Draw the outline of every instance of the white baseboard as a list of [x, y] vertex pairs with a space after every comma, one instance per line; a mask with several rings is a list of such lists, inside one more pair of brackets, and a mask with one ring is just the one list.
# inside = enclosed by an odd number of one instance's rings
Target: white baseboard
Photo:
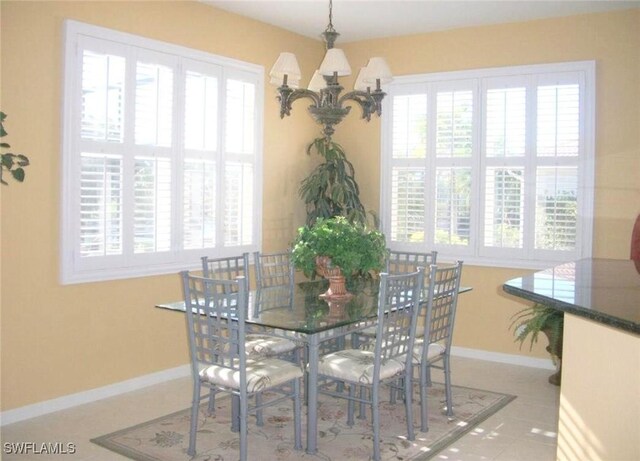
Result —
[[[0, 413], [0, 426], [6, 425], [44, 415], [65, 409], [126, 393], [171, 380], [190, 376], [190, 364], [181, 366], [146, 375], [98, 388], [45, 401], [6, 411]], [[555, 367], [550, 359], [533, 358], [522, 356], [454, 346], [451, 350], [452, 355], [462, 357], [536, 368], [555, 370]]]
[[451, 354], [455, 356], [508, 364], [550, 370], [555, 370], [556, 368], [551, 359], [546, 359], [536, 358], [519, 355], [507, 354], [482, 350], [452, 346], [451, 350]]
[[123, 381], [102, 387], [40, 402], [0, 413], [0, 426], [6, 425], [40, 416], [80, 405], [115, 396], [171, 380], [190, 376], [191, 370], [190, 365], [188, 364]]

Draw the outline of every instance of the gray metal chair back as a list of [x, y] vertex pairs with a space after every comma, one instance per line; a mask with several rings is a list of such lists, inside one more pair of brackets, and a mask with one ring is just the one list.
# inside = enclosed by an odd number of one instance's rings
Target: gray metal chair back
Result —
[[423, 277], [423, 267], [414, 272], [399, 275], [381, 274], [378, 304], [378, 322], [374, 350], [376, 361], [375, 367], [379, 368], [382, 363], [392, 359], [405, 360], [408, 353], [413, 345], [415, 338], [419, 302], [423, 281], [418, 279]]
[[429, 253], [395, 251], [389, 250], [386, 262], [386, 272], [392, 274], [400, 274], [414, 272], [416, 271], [418, 267], [428, 268], [432, 264], [436, 264], [437, 256], [437, 251], [427, 252]]
[[256, 272], [256, 286], [259, 288], [288, 285], [293, 285], [294, 281], [294, 269], [289, 252], [285, 252], [265, 254], [260, 252], [254, 252], [254, 260]]
[[[193, 379], [193, 393], [188, 454], [194, 457], [200, 403], [206, 396], [201, 396], [201, 386], [207, 386], [213, 394], [220, 391], [232, 393], [232, 428], [236, 427], [240, 434], [240, 461], [247, 461], [247, 421], [249, 412], [255, 412], [263, 425], [261, 413], [264, 406], [279, 404], [283, 399], [292, 399], [294, 410], [294, 449], [302, 449], [301, 436], [301, 400], [300, 383], [303, 373], [298, 365], [276, 358], [264, 358], [252, 359], [247, 357], [245, 343], [247, 339], [245, 321], [247, 310], [248, 287], [246, 277], [238, 277], [234, 280], [213, 279], [194, 276], [185, 271], [181, 275], [183, 284]], [[262, 391], [273, 390], [277, 397], [265, 402], [262, 397]], [[251, 406], [250, 401], [255, 395], [257, 404]], [[214, 412], [210, 400], [209, 411]]]
[[[450, 354], [463, 262], [459, 261], [452, 265], [431, 265], [429, 271], [429, 284], [427, 288], [427, 301], [423, 308], [426, 312], [424, 318], [422, 336], [414, 348], [414, 360], [419, 361], [420, 377], [421, 417], [421, 430], [425, 432], [428, 430], [427, 399], [427, 389], [431, 384], [431, 367], [438, 368], [444, 371], [446, 405], [447, 416], [453, 416], [453, 406], [451, 388]], [[436, 365], [441, 361], [443, 365]]]
[[245, 277], [247, 281], [247, 286], [250, 286], [249, 253], [244, 253], [240, 256], [236, 256], [220, 258], [211, 258], [207, 256], [201, 257], [202, 263], [202, 273], [204, 278], [234, 281], [238, 277]]
[[196, 377], [204, 367], [215, 365], [240, 373], [242, 383], [246, 361], [245, 348], [245, 318], [247, 310], [247, 295], [246, 278], [240, 277], [235, 280], [218, 280], [190, 275], [186, 272], [182, 272], [183, 284], [189, 341], [192, 363], [192, 371]]
[[447, 352], [450, 350], [458, 298], [463, 261], [459, 261], [454, 264], [449, 266], [443, 266], [431, 265], [429, 269], [429, 283], [428, 298], [426, 306], [426, 313], [424, 325], [425, 336], [429, 343], [444, 342]]
[[[354, 424], [355, 402], [370, 405], [372, 413], [373, 437], [373, 459], [377, 461], [381, 459], [380, 444], [380, 388], [383, 383], [395, 384], [400, 380], [404, 381], [405, 405], [408, 440], [414, 440], [411, 382], [412, 358], [419, 305], [424, 278], [423, 267], [415, 272], [397, 275], [381, 274], [378, 302], [378, 313], [377, 332], [373, 349], [349, 349], [333, 352], [321, 357], [318, 364], [318, 375], [322, 380], [344, 384], [333, 391], [326, 386], [319, 387], [318, 392], [348, 400], [347, 422], [350, 426]], [[356, 388], [360, 388], [359, 397]]]

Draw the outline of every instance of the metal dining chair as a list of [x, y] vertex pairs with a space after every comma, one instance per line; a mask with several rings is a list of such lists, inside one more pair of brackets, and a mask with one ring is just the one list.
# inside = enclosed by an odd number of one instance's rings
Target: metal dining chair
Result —
[[[247, 420], [250, 413], [259, 412], [265, 407], [278, 404], [287, 399], [293, 400], [294, 422], [294, 449], [302, 450], [301, 433], [301, 379], [303, 375], [301, 368], [290, 362], [275, 358], [251, 358], [245, 351], [246, 332], [245, 319], [247, 308], [247, 280], [243, 276], [231, 281], [192, 276], [184, 270], [181, 274], [185, 300], [187, 327], [191, 357], [193, 388], [188, 454], [195, 456], [197, 427], [201, 400], [207, 397], [201, 396], [201, 387], [208, 387], [212, 393], [225, 392], [232, 394], [232, 401], [239, 406], [238, 414], [240, 438], [240, 461], [247, 461]], [[265, 390], [278, 395], [267, 401], [256, 399], [256, 405], [250, 405], [251, 397], [261, 395]], [[232, 419], [237, 418], [232, 410]]]
[[[420, 294], [424, 277], [422, 268], [412, 274], [397, 275], [381, 274], [378, 302], [378, 318], [376, 340], [371, 349], [347, 349], [330, 353], [321, 357], [318, 366], [318, 378], [324, 383], [317, 389], [320, 393], [348, 400], [347, 422], [350, 426], [354, 424], [354, 412], [355, 402], [370, 405], [372, 413], [373, 433], [373, 460], [380, 461], [380, 423], [379, 404], [380, 388], [383, 383], [392, 383], [405, 376], [405, 403], [408, 440], [414, 440], [413, 418], [411, 392], [412, 361], [410, 358], [415, 339], [416, 323], [419, 306]], [[329, 384], [344, 384], [345, 391], [340, 392], [341, 386], [333, 391]]]
[[[432, 251], [427, 253], [413, 252], [406, 252], [389, 250], [385, 265], [387, 273], [395, 275], [409, 273], [417, 271], [419, 267], [428, 268], [431, 264], [435, 264], [437, 259], [437, 251]], [[360, 343], [366, 343], [374, 340], [377, 328], [373, 326], [353, 334], [351, 339], [354, 348], [358, 348]], [[421, 336], [422, 332], [419, 331], [416, 333]]]
[[[299, 345], [289, 339], [274, 334], [273, 330], [264, 328], [259, 331], [255, 331], [246, 334], [245, 351], [251, 357], [270, 357], [277, 356], [289, 358], [295, 362], [299, 363]], [[245, 252], [240, 256], [218, 258], [202, 257], [202, 273], [205, 278], [221, 280], [234, 280], [238, 277], [245, 277], [248, 287], [250, 283], [250, 271], [249, 254]], [[215, 394], [211, 392], [209, 403], [210, 411], [215, 407]], [[257, 412], [257, 422], [258, 426], [263, 426], [262, 412]], [[228, 285], [227, 289], [235, 289], [236, 285]], [[260, 403], [261, 395], [256, 395], [258, 404]]]
[[[210, 258], [206, 256], [202, 257], [202, 267], [203, 277], [212, 279], [231, 280], [241, 276], [247, 280], [248, 287], [250, 283], [249, 272], [250, 274], [249, 253], [245, 253], [241, 256], [218, 258]], [[261, 332], [256, 332], [247, 334], [246, 350], [249, 355], [268, 356], [272, 356], [290, 353], [299, 346], [291, 340], [269, 334], [270, 332], [265, 330]]]
[[294, 281], [294, 276], [295, 270], [291, 260], [290, 252], [268, 253], [254, 252], [254, 257], [256, 277], [256, 286], [259, 288], [288, 285], [293, 285]]
[[425, 312], [420, 335], [416, 334], [416, 339], [414, 347], [413, 362], [419, 370], [419, 377], [421, 408], [421, 431], [428, 432], [427, 395], [427, 389], [431, 384], [430, 369], [433, 367], [444, 371], [446, 406], [446, 416], [453, 416], [453, 408], [451, 386], [450, 354], [463, 262], [459, 261], [451, 265], [431, 265], [429, 269], [429, 284], [426, 291], [426, 304], [420, 309]]

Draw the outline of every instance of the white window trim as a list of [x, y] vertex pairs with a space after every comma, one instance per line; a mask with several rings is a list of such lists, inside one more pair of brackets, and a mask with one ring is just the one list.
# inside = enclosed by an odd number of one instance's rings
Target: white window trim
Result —
[[[181, 270], [197, 269], [201, 267], [200, 257], [206, 254], [211, 256], [213, 251], [216, 257], [226, 257], [259, 250], [262, 240], [263, 139], [264, 95], [264, 67], [262, 66], [169, 43], [142, 37], [72, 20], [64, 20], [64, 76], [63, 80], [61, 161], [60, 244], [60, 284], [67, 284], [120, 279], [174, 273]], [[228, 247], [223, 244], [213, 249], [195, 250], [182, 250], [178, 256], [173, 245], [169, 262], [141, 266], [82, 270], [76, 250], [77, 234], [77, 217], [74, 212], [78, 205], [77, 181], [79, 164], [73, 155], [76, 141], [73, 137], [73, 125], [78, 126], [80, 116], [74, 103], [78, 83], [76, 66], [81, 64], [76, 55], [79, 41], [88, 37], [94, 37], [99, 39], [181, 56], [190, 60], [201, 61], [222, 67], [221, 78], [225, 78], [225, 72], [250, 74], [255, 80], [255, 154], [252, 164], [254, 169], [253, 196], [254, 210], [252, 232], [254, 244]], [[174, 213], [182, 208], [182, 203], [176, 202]], [[176, 187], [182, 187], [182, 178], [177, 178]], [[175, 232], [172, 239], [176, 238]]]
[[[577, 61], [561, 63], [530, 65], [408, 75], [395, 77], [386, 92], [393, 95], [410, 94], [417, 88], [426, 88], [430, 85], [462, 80], [568, 72], [581, 72], [584, 78], [584, 92], [583, 99], [585, 106], [582, 139], [584, 143], [584, 154], [579, 161], [579, 177], [578, 189], [581, 195], [578, 209], [579, 223], [577, 227], [577, 245], [576, 252], [582, 258], [588, 258], [592, 255], [595, 179], [594, 173], [595, 161], [595, 113], [596, 75], [595, 61]], [[550, 262], [562, 261], [558, 251], [554, 258], [546, 259], [541, 258], [527, 260], [502, 257], [481, 256], [482, 235], [478, 221], [480, 217], [479, 207], [484, 203], [480, 182], [475, 180], [470, 192], [481, 199], [472, 201], [471, 219], [475, 224], [472, 228], [469, 251], [451, 250], [442, 245], [436, 248], [424, 248], [427, 243], [420, 244], [423, 248], [418, 250], [416, 243], [397, 242], [389, 243], [392, 248], [400, 251], [428, 251], [438, 249], [438, 260], [448, 261], [462, 259], [468, 264], [480, 266], [539, 269], [548, 267]], [[381, 173], [380, 186], [380, 209], [382, 230], [390, 236], [390, 204], [387, 199], [391, 193], [391, 180], [384, 175], [391, 170], [392, 162], [389, 154], [391, 150], [391, 98], [387, 97], [383, 102], [383, 112], [381, 124], [380, 157]], [[481, 155], [475, 155], [472, 177], [479, 178]], [[474, 130], [474, 142], [481, 143], [482, 128], [479, 123]], [[432, 204], [427, 204], [427, 213], [431, 213]], [[427, 159], [427, 165], [433, 164], [433, 160]], [[431, 225], [432, 220], [426, 219], [427, 226]], [[477, 94], [484, 98], [479, 87]], [[474, 109], [474, 119], [479, 115]]]

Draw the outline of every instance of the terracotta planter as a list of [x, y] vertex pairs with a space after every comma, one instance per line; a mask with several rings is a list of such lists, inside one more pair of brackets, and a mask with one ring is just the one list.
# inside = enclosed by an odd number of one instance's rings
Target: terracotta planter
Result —
[[340, 268], [332, 265], [330, 257], [324, 256], [318, 256], [316, 259], [316, 272], [320, 275], [329, 280], [329, 288], [321, 297], [329, 299], [338, 299], [342, 300], [351, 298], [353, 295], [347, 291], [345, 278]]

